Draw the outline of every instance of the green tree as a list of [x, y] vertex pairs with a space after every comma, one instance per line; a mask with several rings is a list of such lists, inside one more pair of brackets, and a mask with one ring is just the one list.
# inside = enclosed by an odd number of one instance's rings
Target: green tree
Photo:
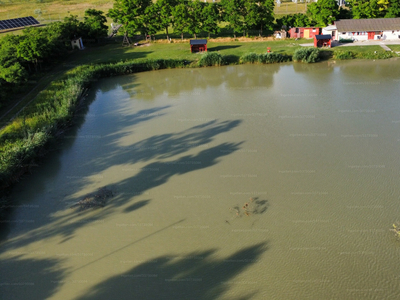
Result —
[[63, 38], [70, 40], [77, 38], [81, 36], [81, 31], [82, 27], [79, 20], [77, 15], [71, 15], [69, 16], [64, 18], [64, 22], [61, 23], [61, 34]]
[[0, 78], [9, 83], [13, 83], [17, 85], [21, 83], [26, 81], [28, 77], [28, 73], [24, 67], [18, 62], [14, 62], [7, 67], [5, 67], [2, 65], [0, 65]]
[[245, 32], [250, 30], [256, 28], [261, 19], [260, 8], [258, 0], [244, 0], [243, 3], [244, 7], [243, 16], [243, 33], [245, 36]]
[[180, 1], [174, 8], [172, 12], [173, 18], [173, 27], [174, 31], [178, 32], [181, 34], [181, 38], [183, 41], [183, 33], [188, 31], [188, 27], [190, 26], [190, 16], [188, 8], [184, 1]]
[[336, 0], [318, 0], [320, 1], [309, 4], [307, 10], [307, 14], [313, 22], [315, 22], [317, 26], [326, 26], [333, 23], [339, 15], [339, 8]]
[[152, 14], [154, 17], [153, 19], [155, 24], [156, 22], [160, 27], [160, 29], [165, 29], [166, 33], [167, 39], [169, 39], [169, 35], [168, 28], [173, 25], [173, 10], [178, 1], [175, 0], [158, 0], [152, 7], [154, 11]]
[[274, 13], [274, 0], [262, 0], [264, 1], [260, 1], [257, 3], [258, 9], [258, 15], [259, 15], [257, 24], [259, 29], [260, 29], [260, 35], [261, 37], [263, 33], [263, 29], [267, 29], [271, 30], [273, 29]]
[[210, 33], [215, 34], [219, 33], [220, 32], [220, 28], [217, 24], [221, 21], [221, 17], [220, 6], [218, 3], [208, 3], [203, 6], [202, 14], [203, 14], [202, 20], [203, 18], [203, 30], [207, 32], [210, 38]]
[[381, 0], [348, 0], [348, 4], [347, 4], [350, 8], [352, 12], [352, 15], [354, 19], [360, 19], [379, 18], [384, 17], [386, 13], [385, 11], [380, 9], [384, 8], [384, 4], [381, 4], [377, 3]]
[[144, 24], [143, 25], [144, 17], [146, 12], [146, 8], [152, 4], [151, 0], [115, 0], [113, 8], [109, 10], [107, 16], [113, 19], [114, 22], [117, 22], [123, 25], [125, 32], [125, 36], [127, 37], [143, 30]]
[[23, 64], [23, 60], [16, 55], [17, 51], [18, 45], [22, 39], [22, 36], [16, 35], [7, 35], [0, 40], [0, 78], [6, 82], [14, 84], [19, 84], [27, 80], [28, 74]]
[[189, 1], [187, 4], [188, 9], [189, 23], [187, 27], [187, 32], [194, 35], [194, 38], [197, 38], [197, 34], [199, 34], [202, 30], [203, 23], [203, 19], [204, 15], [202, 14], [203, 8], [203, 7], [202, 3], [198, 0], [192, 0], [194, 1]]
[[244, 30], [245, 26], [243, 19], [243, 16], [245, 11], [244, 4], [244, 0], [221, 0], [221, 4], [223, 9], [223, 20], [227, 22], [228, 22], [228, 28], [232, 29], [234, 34], [235, 39], [236, 37], [236, 32], [241, 32]]
[[41, 60], [46, 58], [49, 56], [51, 48], [46, 37], [42, 33], [40, 28], [30, 27], [23, 30], [24, 34], [21, 38], [18, 44], [16, 51], [17, 56], [29, 62], [33, 63], [36, 70], [37, 68], [39, 59]]
[[100, 37], [103, 37], [107, 35], [108, 27], [105, 23], [107, 22], [107, 20], [102, 11], [94, 9], [89, 9], [85, 11], [84, 21], [81, 27], [83, 27], [83, 31], [84, 37], [88, 38], [97, 39]]
[[298, 13], [296, 14], [286, 15], [278, 19], [276, 19], [277, 29], [279, 30], [283, 27], [281, 26], [286, 26], [287, 29], [291, 27], [308, 27], [314, 25], [307, 15], [302, 13]]
[[387, 8], [386, 13], [384, 17], [387, 18], [393, 18], [400, 17], [400, 1], [398, 0], [389, 0], [389, 2]]

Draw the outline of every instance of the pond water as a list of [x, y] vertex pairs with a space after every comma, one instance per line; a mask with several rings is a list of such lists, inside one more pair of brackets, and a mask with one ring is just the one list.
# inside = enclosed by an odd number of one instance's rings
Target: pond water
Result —
[[[1, 271], [0, 290], [2, 299], [391, 299], [400, 298], [400, 242], [389, 229], [400, 216], [399, 196], [400, 144], [400, 60], [356, 61], [340, 63], [253, 65], [229, 66], [217, 68], [164, 70], [108, 79], [97, 82], [87, 97], [87, 107], [80, 109], [77, 124], [59, 141], [57, 149], [15, 187], [12, 197], [15, 201], [13, 212], [4, 223], [0, 247]], [[103, 186], [114, 196], [105, 198], [105, 206], [100, 208], [71, 207], [77, 202], [94, 196]]]

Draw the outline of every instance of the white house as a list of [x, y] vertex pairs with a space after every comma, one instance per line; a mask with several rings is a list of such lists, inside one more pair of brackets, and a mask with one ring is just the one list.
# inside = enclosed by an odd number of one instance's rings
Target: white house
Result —
[[366, 40], [400, 40], [400, 18], [382, 18], [378, 19], [344, 19], [335, 21], [334, 24], [323, 28], [322, 34], [331, 34], [333, 39], [333, 40], [350, 39], [359, 41]]

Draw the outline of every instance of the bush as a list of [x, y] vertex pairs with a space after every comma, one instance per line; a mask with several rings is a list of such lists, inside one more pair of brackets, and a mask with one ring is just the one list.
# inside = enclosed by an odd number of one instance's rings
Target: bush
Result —
[[291, 61], [291, 57], [290, 56], [277, 53], [268, 53], [267, 51], [267, 53], [259, 55], [259, 62], [262, 63], [266, 64], [273, 63], [279, 63], [284, 62]]
[[198, 63], [198, 66], [202, 67], [209, 66], [220, 66], [224, 64], [223, 62], [223, 58], [220, 53], [214, 52], [205, 52], [201, 57]]
[[268, 53], [262, 54], [250, 53], [242, 55], [240, 58], [240, 62], [243, 63], [260, 63], [264, 64], [277, 63], [289, 61], [291, 60], [291, 56], [275, 53], [270, 53], [266, 52]]
[[333, 58], [336, 59], [340, 60], [353, 59], [355, 56], [356, 55], [352, 52], [348, 50], [344, 50], [346, 51], [338, 51], [334, 52]]
[[320, 50], [317, 48], [309, 47], [307, 48], [300, 48], [296, 50], [293, 56], [293, 60], [296, 62], [314, 63], [319, 61], [320, 59]]
[[243, 63], [255, 63], [259, 61], [259, 55], [253, 52], [245, 54], [240, 57], [240, 62]]
[[340, 38], [339, 41], [341, 43], [352, 43], [355, 41], [352, 39], [346, 39]]

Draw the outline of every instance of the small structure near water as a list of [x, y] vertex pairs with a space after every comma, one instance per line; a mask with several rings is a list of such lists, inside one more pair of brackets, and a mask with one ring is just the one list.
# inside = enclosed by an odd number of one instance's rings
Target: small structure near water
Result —
[[201, 39], [197, 40], [190, 40], [190, 43], [191, 53], [200, 52], [206, 52], [207, 50], [207, 39]]
[[327, 47], [331, 48], [332, 35], [315, 35], [314, 38], [314, 47]]
[[75, 39], [71, 41], [71, 42], [72, 49], [79, 48], [77, 49], [82, 50], [86, 48], [83, 45], [82, 39], [81, 37], [76, 39]]

